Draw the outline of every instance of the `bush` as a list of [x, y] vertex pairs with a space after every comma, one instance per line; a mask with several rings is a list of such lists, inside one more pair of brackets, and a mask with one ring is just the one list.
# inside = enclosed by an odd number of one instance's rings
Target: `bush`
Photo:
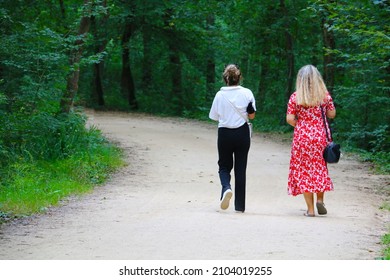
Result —
[[[54, 159], [50, 159], [20, 158], [3, 169], [0, 181], [0, 220], [4, 220], [8, 217], [27, 215], [45, 210], [49, 206], [57, 205], [60, 200], [69, 195], [83, 193], [89, 190], [95, 185], [104, 182], [112, 171], [123, 164], [121, 151], [104, 139], [99, 131], [94, 128], [88, 130], [84, 128], [76, 133], [71, 133], [65, 137], [63, 142], [67, 144], [72, 149], [68, 149], [66, 156], [59, 156]], [[77, 143], [81, 144], [77, 147]]]

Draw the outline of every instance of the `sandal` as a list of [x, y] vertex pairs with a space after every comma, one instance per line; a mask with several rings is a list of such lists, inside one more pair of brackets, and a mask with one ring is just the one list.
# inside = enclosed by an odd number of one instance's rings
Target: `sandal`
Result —
[[319, 215], [323, 215], [327, 214], [327, 209], [325, 208], [325, 204], [322, 202], [317, 202], [316, 204], [317, 210]]
[[309, 217], [315, 217], [315, 214], [309, 214], [308, 211], [304, 213], [304, 216]]

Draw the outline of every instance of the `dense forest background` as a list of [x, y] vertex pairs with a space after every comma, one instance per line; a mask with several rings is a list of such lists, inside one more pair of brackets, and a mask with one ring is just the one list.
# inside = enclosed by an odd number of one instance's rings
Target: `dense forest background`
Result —
[[380, 163], [386, 172], [390, 170], [390, 93], [389, 88], [390, 62], [390, 5], [388, 1], [276, 0], [243, 0], [231, 1], [201, 0], [197, 1], [163, 0], [0, 0], [0, 169], [20, 160], [50, 160], [67, 157], [88, 142], [81, 135], [86, 120], [78, 111], [78, 107], [91, 107], [99, 109], [134, 111], [206, 119], [215, 93], [223, 85], [221, 76], [225, 63], [238, 63], [244, 76], [243, 85], [253, 91], [257, 104], [257, 117], [254, 124], [259, 131], [292, 131], [285, 121], [287, 100], [295, 87], [295, 77], [299, 68], [307, 64], [315, 64], [322, 73], [335, 102], [338, 116], [332, 123], [335, 138], [346, 148], [364, 153], [366, 157]]

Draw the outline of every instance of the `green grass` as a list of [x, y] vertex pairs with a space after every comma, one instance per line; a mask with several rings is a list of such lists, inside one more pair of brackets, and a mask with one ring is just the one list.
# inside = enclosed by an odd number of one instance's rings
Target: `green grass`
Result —
[[384, 202], [380, 208], [381, 210], [385, 210], [390, 211], [390, 202]]
[[386, 260], [390, 260], [390, 233], [386, 234], [382, 237], [382, 244], [385, 245], [385, 248], [383, 253], [384, 257], [382, 257]]
[[0, 185], [0, 221], [15, 217], [25, 216], [44, 211], [49, 207], [57, 205], [61, 200], [70, 195], [77, 194], [81, 194], [89, 191], [96, 185], [103, 183], [115, 169], [123, 165], [122, 155], [121, 150], [103, 141], [94, 145], [92, 149], [83, 153], [76, 154], [66, 159], [51, 161], [25, 162], [15, 163], [8, 168], [7, 180], [2, 180], [2, 185]]

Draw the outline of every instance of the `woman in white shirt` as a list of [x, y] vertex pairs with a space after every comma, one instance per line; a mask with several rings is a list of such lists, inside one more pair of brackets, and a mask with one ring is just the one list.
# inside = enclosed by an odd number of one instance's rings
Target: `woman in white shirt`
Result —
[[218, 141], [217, 141], [219, 160], [218, 159], [219, 171], [219, 175], [222, 187], [220, 205], [221, 209], [226, 210], [229, 206], [230, 200], [233, 194], [230, 182], [231, 180], [231, 171], [234, 166], [235, 186], [235, 198], [234, 203], [236, 212], [245, 212], [246, 177], [247, 159], [250, 146], [250, 132], [248, 124], [248, 119], [254, 119], [256, 110], [254, 97], [252, 91], [239, 85], [242, 77], [239, 67], [234, 64], [226, 65], [223, 75], [226, 86], [222, 87], [215, 95], [209, 115], [210, 118], [218, 122]]

